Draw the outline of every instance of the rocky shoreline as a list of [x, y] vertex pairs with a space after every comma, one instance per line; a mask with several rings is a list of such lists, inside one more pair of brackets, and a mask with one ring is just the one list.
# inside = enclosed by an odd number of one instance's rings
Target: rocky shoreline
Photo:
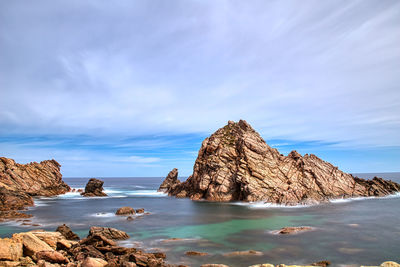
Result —
[[[80, 240], [78, 236], [66, 225], [60, 225], [55, 232], [39, 230], [13, 234], [11, 238], [0, 238], [0, 266], [9, 267], [25, 266], [30, 267], [128, 267], [140, 266], [145, 267], [188, 267], [188, 265], [174, 264], [170, 264], [166, 261], [168, 256], [163, 252], [148, 253], [136, 248], [129, 248], [118, 245], [116, 241], [128, 239], [130, 235], [117, 229], [105, 227], [91, 227], [86, 238]], [[257, 256], [262, 255], [262, 252], [250, 250], [248, 251], [237, 251], [224, 254], [225, 257]], [[276, 267], [295, 266], [319, 266], [326, 267], [332, 263], [328, 261], [321, 261], [306, 265], [289, 265], [281, 264], [275, 265]], [[184, 255], [198, 257], [209, 255], [208, 253], [193, 251], [187, 251]], [[399, 263], [387, 261], [381, 264], [380, 267], [399, 267]], [[201, 267], [229, 267], [228, 265], [211, 263], [201, 265]], [[264, 263], [249, 266], [252, 267], [274, 267], [274, 264]]]
[[366, 180], [355, 177], [340, 170], [335, 166], [323, 160], [312, 154], [301, 155], [295, 151], [290, 152], [287, 156], [280, 154], [278, 150], [270, 147], [254, 129], [244, 119], [236, 123], [231, 121], [203, 141], [193, 168], [193, 173], [184, 183], [178, 180], [178, 169], [173, 169], [160, 186], [159, 190], [179, 198], [189, 198], [193, 200], [202, 200], [223, 202], [236, 201], [254, 202], [259, 201], [286, 205], [315, 204], [328, 201], [333, 199], [359, 197], [384, 196], [400, 192], [400, 184], [376, 177], [371, 180]]
[[0, 156], [0, 221], [21, 218], [28, 218], [32, 216], [19, 212], [34, 204], [33, 197], [42, 196], [54, 196], [65, 193], [70, 191], [72, 189], [62, 180], [62, 176], [60, 170], [61, 165], [56, 160], [46, 160], [39, 163], [35, 162], [24, 164], [17, 164], [14, 160]]

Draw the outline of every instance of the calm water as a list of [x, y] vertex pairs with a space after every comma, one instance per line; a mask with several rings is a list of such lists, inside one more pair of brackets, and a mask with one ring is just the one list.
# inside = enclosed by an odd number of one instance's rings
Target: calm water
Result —
[[[105, 198], [83, 198], [76, 192], [52, 198], [41, 198], [36, 200], [36, 206], [27, 212], [34, 215], [32, 222], [40, 224], [40, 227], [24, 226], [14, 222], [0, 224], [0, 236], [9, 236], [15, 232], [37, 229], [55, 230], [58, 225], [65, 223], [82, 237], [87, 235], [88, 228], [93, 225], [114, 227], [128, 232], [132, 238], [121, 243], [126, 246], [141, 247], [149, 251], [165, 250], [169, 262], [199, 266], [203, 263], [223, 263], [232, 266], [246, 266], [259, 263], [307, 264], [322, 260], [330, 260], [334, 266], [346, 264], [356, 264], [377, 265], [386, 260], [400, 261], [400, 195], [383, 198], [337, 201], [332, 203], [315, 206], [290, 208], [259, 204], [248, 205], [237, 203], [221, 203], [195, 202], [185, 199], [177, 199], [155, 192], [163, 178], [103, 178], [105, 189], [109, 196]], [[121, 206], [131, 206], [135, 208], [144, 208], [152, 214], [138, 217], [133, 221], [127, 221], [125, 217], [115, 216], [115, 211]], [[271, 231], [287, 226], [305, 226], [315, 226], [315, 231], [295, 235], [283, 236], [273, 235]], [[262, 251], [263, 256], [226, 257], [223, 253], [250, 249]], [[64, 178], [72, 188], [83, 188], [89, 178]], [[191, 257], [184, 254], [188, 250], [208, 252], [209, 256]], [[378, 176], [400, 182], [400, 173], [386, 173]], [[169, 238], [183, 238], [178, 242], [162, 242]], [[375, 174], [358, 174], [359, 177], [371, 178]]]

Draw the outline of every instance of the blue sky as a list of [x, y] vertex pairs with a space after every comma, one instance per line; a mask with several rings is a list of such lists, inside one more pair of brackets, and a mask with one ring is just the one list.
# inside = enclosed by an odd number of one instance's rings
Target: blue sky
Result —
[[202, 140], [230, 120], [246, 119], [261, 134], [268, 143], [285, 154], [296, 148], [301, 154], [313, 153], [349, 172], [373, 172], [400, 171], [400, 2], [396, 0], [329, 1], [147, 1], [48, 1], [28, 1], [16, 0], [0, 2], [0, 131], [0, 155], [13, 158], [22, 163], [53, 158], [61, 163], [64, 176], [165, 176], [171, 168], [178, 167], [182, 176], [189, 175]]

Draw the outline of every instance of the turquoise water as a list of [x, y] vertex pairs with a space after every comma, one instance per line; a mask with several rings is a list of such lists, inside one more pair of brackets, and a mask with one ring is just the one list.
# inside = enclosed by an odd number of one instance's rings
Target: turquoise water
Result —
[[[21, 226], [21, 222], [0, 223], [0, 236], [9, 236], [13, 233], [33, 229], [54, 230], [58, 225], [66, 223], [82, 237], [87, 235], [89, 227], [94, 225], [114, 227], [129, 232], [131, 239], [121, 242], [122, 245], [140, 247], [149, 251], [165, 250], [169, 262], [199, 266], [204, 263], [223, 263], [232, 266], [246, 266], [259, 263], [309, 264], [316, 261], [329, 260], [336, 266], [344, 264], [375, 265], [387, 260], [400, 261], [400, 196], [383, 198], [356, 200], [344, 200], [316, 206], [288, 208], [257, 203], [249, 205], [240, 203], [224, 203], [196, 202], [185, 199], [177, 199], [155, 192], [163, 178], [104, 178], [106, 191], [110, 197], [102, 198], [83, 198], [77, 193], [70, 193], [58, 197], [36, 199], [36, 206], [27, 212], [33, 215], [32, 223], [41, 224], [37, 227], [29, 226]], [[138, 217], [128, 222], [125, 217], [115, 216], [115, 211], [122, 206], [131, 206], [135, 208], [144, 208], [151, 214]], [[312, 226], [316, 230], [294, 235], [276, 235], [271, 232], [286, 226]], [[222, 254], [234, 251], [251, 249], [263, 252], [261, 256], [228, 257]], [[72, 178], [64, 180], [74, 188], [82, 188], [89, 178]], [[202, 257], [185, 256], [185, 251], [193, 250], [210, 253]], [[385, 174], [384, 177], [399, 181], [400, 174]], [[180, 240], [165, 242], [169, 238], [179, 238]]]

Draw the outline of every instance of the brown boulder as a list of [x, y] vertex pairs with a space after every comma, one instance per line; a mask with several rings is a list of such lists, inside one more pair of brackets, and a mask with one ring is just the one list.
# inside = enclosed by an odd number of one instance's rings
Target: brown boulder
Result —
[[117, 210], [116, 215], [132, 215], [136, 213], [135, 211], [136, 210], [131, 207], [125, 206], [127, 207], [122, 207]]
[[223, 254], [223, 256], [227, 257], [244, 256], [259, 256], [263, 255], [263, 253], [259, 251], [251, 250], [247, 250], [249, 251], [236, 251]]
[[205, 256], [209, 254], [205, 252], [192, 251], [188, 251], [184, 253], [189, 256]]
[[96, 258], [88, 257], [82, 262], [82, 267], [105, 267], [103, 266], [107, 265], [107, 261], [104, 260], [100, 258]]
[[0, 239], [0, 261], [17, 261], [23, 254], [23, 247], [22, 242], [18, 242], [15, 240], [7, 238], [3, 238], [5, 239]]
[[129, 235], [125, 232], [114, 228], [102, 227], [92, 226], [90, 229], [88, 237], [92, 236], [97, 235], [103, 236], [109, 239], [120, 240], [124, 240], [129, 238]]
[[331, 264], [331, 262], [326, 260], [324, 260], [322, 261], [317, 262], [310, 264], [313, 266], [317, 266], [326, 267]]
[[136, 213], [141, 214], [145, 212], [144, 208], [139, 208], [141, 209], [136, 209]]
[[40, 251], [35, 253], [37, 260], [43, 260], [52, 263], [67, 263], [68, 261], [66, 257], [60, 253], [56, 251]]
[[57, 227], [56, 231], [60, 233], [68, 240], [78, 240], [80, 239], [78, 235], [73, 232], [72, 231], [67, 225], [63, 224], [63, 225]]
[[204, 140], [193, 168], [193, 174], [184, 182], [180, 183], [177, 179], [177, 169], [172, 170], [160, 187], [160, 190], [177, 197], [188, 197], [194, 200], [204, 199], [211, 201], [261, 201], [291, 205], [316, 203], [337, 198], [365, 196], [382, 196], [400, 191], [400, 184], [378, 178], [368, 181], [354, 177], [341, 171], [336, 167], [312, 154], [302, 156], [294, 150], [286, 156], [281, 154], [275, 149], [270, 147], [262, 138], [246, 121], [241, 120], [237, 123], [229, 121], [227, 125]]
[[103, 192], [103, 186], [104, 182], [98, 179], [92, 178], [91, 178], [86, 185], [85, 188], [84, 192], [81, 193], [82, 196], [90, 197], [97, 196], [107, 196], [107, 194]]
[[32, 233], [30, 232], [26, 232], [28, 233], [22, 233], [14, 234], [12, 238], [18, 242], [22, 242], [24, 249], [24, 255], [27, 256], [32, 256], [36, 254], [37, 252], [42, 251], [53, 251], [53, 248], [48, 245], [48, 244], [41, 240]]
[[303, 226], [299, 226], [301, 227], [285, 227], [279, 230], [275, 231], [276, 234], [293, 234], [301, 232], [304, 232], [309, 231], [314, 229], [311, 227]]

